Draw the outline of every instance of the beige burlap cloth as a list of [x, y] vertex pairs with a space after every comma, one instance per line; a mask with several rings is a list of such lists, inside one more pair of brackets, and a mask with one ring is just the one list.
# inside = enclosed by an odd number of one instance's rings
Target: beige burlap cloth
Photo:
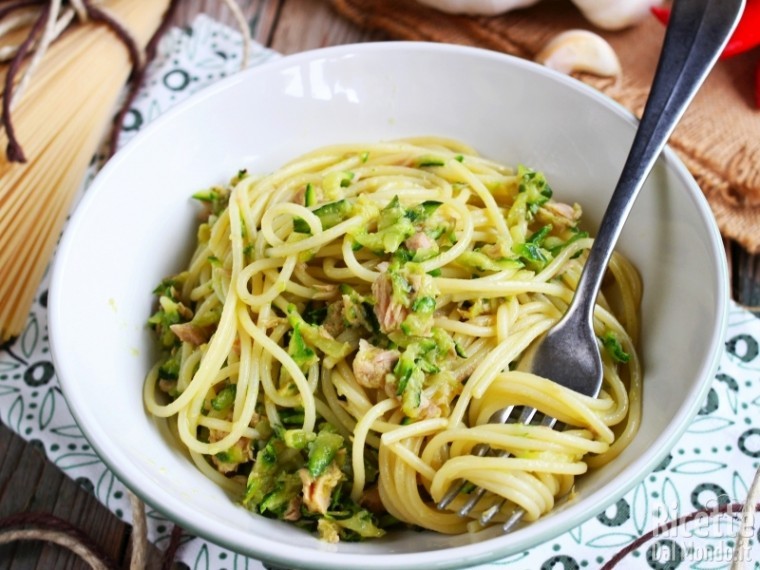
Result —
[[[595, 29], [568, 0], [544, 0], [535, 6], [492, 17], [473, 17], [444, 14], [410, 0], [328, 0], [338, 13], [364, 29], [383, 32], [390, 38], [455, 43], [488, 48], [531, 59], [550, 38], [562, 31], [574, 28], [590, 29], [605, 37], [618, 53], [623, 69], [623, 77], [616, 82], [587, 75], [577, 77], [614, 98], [638, 116], [643, 108], [664, 36], [664, 27], [651, 16], [632, 28], [616, 32], [607, 32]], [[760, 48], [718, 63], [677, 128], [670, 142], [694, 176], [708, 200], [723, 235], [738, 242], [750, 253], [760, 253], [760, 109], [756, 108], [754, 98], [755, 67], [760, 60]]]

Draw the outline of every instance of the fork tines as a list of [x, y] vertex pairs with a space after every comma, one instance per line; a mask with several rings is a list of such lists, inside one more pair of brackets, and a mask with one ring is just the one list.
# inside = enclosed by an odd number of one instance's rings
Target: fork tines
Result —
[[[517, 406], [513, 405], [497, 411], [489, 418], [489, 423], [519, 423], [527, 425], [533, 423], [541, 415], [541, 421], [537, 424], [551, 428], [557, 423], [556, 419], [539, 413], [535, 408], [524, 406]], [[483, 487], [476, 487], [469, 492], [469, 497], [458, 511], [459, 516], [464, 517], [469, 516], [473, 508], [477, 505], [487, 492]], [[437, 505], [439, 509], [445, 509], [461, 493], [466, 491], [470, 483], [464, 479], [452, 485]], [[506, 499], [501, 498], [481, 513], [479, 519], [480, 525], [487, 525], [505, 504]], [[490, 455], [496, 457], [509, 457], [511, 453], [501, 450], [493, 450], [486, 444], [479, 444], [473, 448], [472, 454], [479, 457]], [[512, 513], [502, 527], [505, 532], [509, 531], [521, 520], [525, 513], [523, 509], [517, 507]], [[515, 408], [523, 408], [518, 418], [514, 418], [512, 413]]]

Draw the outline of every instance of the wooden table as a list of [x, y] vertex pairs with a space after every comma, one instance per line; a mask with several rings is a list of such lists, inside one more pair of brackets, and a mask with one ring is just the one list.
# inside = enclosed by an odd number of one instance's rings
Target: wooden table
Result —
[[[58, 516], [82, 528], [107, 554], [124, 568], [129, 568], [131, 527], [123, 523], [98, 502], [92, 494], [67, 477], [48, 461], [42, 452], [13, 433], [6, 427], [0, 424], [0, 518], [21, 512], [47, 512]], [[322, 0], [240, 0], [255, 40], [283, 54], [288, 54], [330, 45], [389, 39], [379, 35], [363, 31], [342, 19]], [[0, 547], [0, 569], [84, 569], [90, 567], [67, 550], [57, 546], [30, 542], [21, 542]], [[749, 255], [735, 244], [727, 243], [726, 248], [730, 264], [732, 296], [737, 302], [751, 308], [760, 316], [760, 255]], [[195, 14], [203, 12], [234, 28], [233, 16], [221, 0], [183, 0], [173, 21], [180, 26], [190, 22]], [[159, 564], [161, 553], [152, 547], [150, 555], [151, 568]]]

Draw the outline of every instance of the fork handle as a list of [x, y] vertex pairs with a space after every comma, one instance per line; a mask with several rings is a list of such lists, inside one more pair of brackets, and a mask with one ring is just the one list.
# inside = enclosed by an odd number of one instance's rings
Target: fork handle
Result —
[[625, 221], [640, 190], [677, 123], [718, 58], [737, 24], [744, 7], [744, 0], [674, 0], [665, 36], [662, 53], [644, 111], [629, 154], [603, 219], [581, 276], [571, 308], [566, 316], [566, 320], [573, 318], [570, 313], [576, 313], [579, 319], [592, 322], [595, 302], [605, 270]]

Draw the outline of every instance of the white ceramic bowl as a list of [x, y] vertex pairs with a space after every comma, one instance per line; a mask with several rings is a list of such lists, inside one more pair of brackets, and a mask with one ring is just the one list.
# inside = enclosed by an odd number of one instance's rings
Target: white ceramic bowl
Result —
[[642, 346], [645, 379], [642, 426], [633, 443], [613, 463], [578, 480], [576, 500], [506, 537], [494, 532], [454, 537], [424, 533], [395, 534], [377, 542], [325, 544], [295, 528], [248, 513], [202, 475], [144, 411], [141, 386], [152, 359], [152, 336], [144, 325], [152, 304], [151, 288], [165, 276], [179, 270], [188, 258], [196, 211], [188, 196], [244, 167], [254, 172], [269, 171], [301, 153], [328, 143], [374, 141], [416, 135], [439, 135], [461, 139], [489, 157], [514, 165], [524, 163], [544, 172], [560, 200], [580, 202], [591, 225], [598, 222], [624, 162], [635, 128], [635, 120], [624, 109], [584, 85], [531, 63], [492, 52], [455, 46], [412, 43], [384, 43], [337, 47], [286, 57], [222, 81], [157, 120], [106, 165], [87, 193], [65, 233], [55, 263], [49, 303], [53, 355], [65, 395], [77, 421], [99, 455], [137, 496], [188, 530], [240, 552], [286, 567], [352, 569], [463, 567], [496, 559], [546, 541], [602, 511], [651, 471], [675, 443], [701, 405], [719, 357], [727, 309], [727, 269], [719, 235], [708, 206], [695, 182], [671, 150], [666, 150], [649, 179], [624, 230], [619, 247], [640, 269], [644, 284]]

